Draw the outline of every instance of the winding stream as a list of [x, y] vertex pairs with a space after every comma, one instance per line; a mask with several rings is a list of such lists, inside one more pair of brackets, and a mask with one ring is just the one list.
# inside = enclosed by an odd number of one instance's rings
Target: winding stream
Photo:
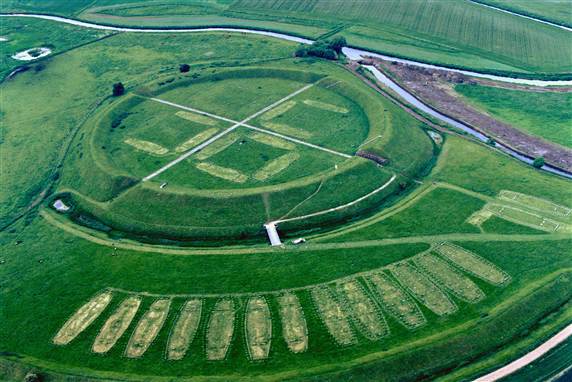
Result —
[[[253, 29], [213, 27], [179, 29], [181, 28], [164, 29], [120, 27], [97, 24], [56, 16], [41, 14], [29, 14], [15, 13], [13, 14], [0, 14], [1, 17], [26, 17], [50, 20], [87, 28], [120, 32], [153, 33], [191, 33], [219, 31], [226, 32], [246, 33], [262, 35], [303, 44], [311, 44], [315, 41], [282, 33], [273, 32]], [[464, 74], [470, 76], [524, 85], [543, 86], [553, 86], [557, 85], [572, 86], [572, 80], [557, 81], [516, 78], [499, 76], [439, 66], [380, 54], [365, 50], [345, 47], [342, 52], [352, 60], [358, 60], [365, 57], [370, 56], [420, 67]], [[373, 66], [364, 65], [364, 67], [371, 71], [378, 80], [388, 86], [407, 102], [426, 113], [456, 128], [466, 132], [483, 142], [488, 142], [487, 137], [469, 126], [452, 119], [427, 106], [386, 76]], [[503, 145], [497, 143], [496, 147], [523, 162], [531, 164], [533, 160]], [[572, 179], [572, 175], [553, 166], [546, 165], [541, 168], [546, 171]]]

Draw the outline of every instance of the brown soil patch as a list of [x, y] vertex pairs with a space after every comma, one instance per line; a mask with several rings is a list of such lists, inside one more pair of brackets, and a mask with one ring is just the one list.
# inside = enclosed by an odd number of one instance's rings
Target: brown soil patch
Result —
[[511, 84], [502, 84], [488, 80], [475, 79], [462, 74], [430, 69], [422, 68], [377, 59], [373, 62], [379, 69], [388, 74], [403, 87], [425, 103], [438, 111], [464, 123], [521, 153], [532, 158], [543, 156], [547, 163], [570, 172], [572, 171], [572, 150], [530, 135], [508, 124], [499, 121], [481, 112], [466, 104], [453, 90], [454, 85], [458, 83], [480, 83], [484, 85], [502, 87], [514, 89], [537, 91], [566, 91], [566, 89], [544, 88]]

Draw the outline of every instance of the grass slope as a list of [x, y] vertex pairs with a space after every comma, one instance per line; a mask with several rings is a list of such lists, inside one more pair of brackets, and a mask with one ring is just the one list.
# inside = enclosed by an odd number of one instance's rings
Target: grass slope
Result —
[[531, 134], [561, 145], [572, 148], [572, 126], [570, 122], [572, 118], [572, 93], [564, 92], [532, 92], [477, 85], [456, 85], [455, 90], [462, 95], [470, 104], [500, 120]]

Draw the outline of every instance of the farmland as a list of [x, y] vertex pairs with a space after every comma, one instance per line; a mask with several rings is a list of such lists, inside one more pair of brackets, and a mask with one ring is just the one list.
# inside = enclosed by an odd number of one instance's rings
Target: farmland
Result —
[[530, 92], [515, 90], [509, 90], [495, 87], [462, 85], [456, 85], [455, 90], [466, 98], [469, 103], [486, 112], [498, 119], [531, 134], [572, 149], [572, 128], [569, 122], [572, 117], [570, 111], [572, 107], [572, 94], [568, 92]]
[[[10, 53], [53, 41], [53, 52], [0, 84], [2, 187], [0, 194], [0, 380], [21, 381], [31, 372], [48, 381], [151, 381], [182, 380], [267, 381], [300, 380], [362, 381], [473, 380], [529, 352], [566, 326], [572, 318], [572, 187], [569, 179], [532, 167], [417, 110], [369, 79], [360, 66], [342, 55], [337, 60], [294, 56], [298, 44], [269, 36], [220, 31], [108, 32], [29, 18], [2, 18]], [[371, 2], [235, 0], [131, 2], [121, 0], [46, 2], [7, 0], [1, 11], [45, 12], [100, 22], [138, 26], [242, 26], [279, 30], [309, 37], [345, 36], [350, 44], [423, 60], [490, 72], [546, 78], [569, 75], [567, 36], [552, 27], [460, 1], [445, 8], [441, 2]], [[469, 82], [455, 86], [466, 102], [516, 127], [566, 146], [568, 91], [519, 86], [512, 90]], [[512, 376], [516, 379], [557, 374], [567, 362], [567, 343]], [[542, 122], [551, 129], [532, 131]], [[17, 66], [6, 60], [5, 73]], [[274, 245], [271, 228], [282, 243]]]

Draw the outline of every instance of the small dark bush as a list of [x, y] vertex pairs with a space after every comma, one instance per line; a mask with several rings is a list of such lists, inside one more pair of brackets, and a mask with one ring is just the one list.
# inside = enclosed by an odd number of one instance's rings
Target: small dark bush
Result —
[[190, 65], [188, 64], [181, 64], [179, 67], [180, 72], [182, 73], [186, 73], [190, 71]]
[[112, 91], [113, 96], [120, 96], [124, 94], [125, 93], [125, 89], [124, 85], [120, 82], [113, 84], [113, 93]]
[[532, 164], [535, 168], [540, 168], [544, 166], [545, 162], [544, 156], [543, 158], [542, 156], [540, 157], [535, 158]]

